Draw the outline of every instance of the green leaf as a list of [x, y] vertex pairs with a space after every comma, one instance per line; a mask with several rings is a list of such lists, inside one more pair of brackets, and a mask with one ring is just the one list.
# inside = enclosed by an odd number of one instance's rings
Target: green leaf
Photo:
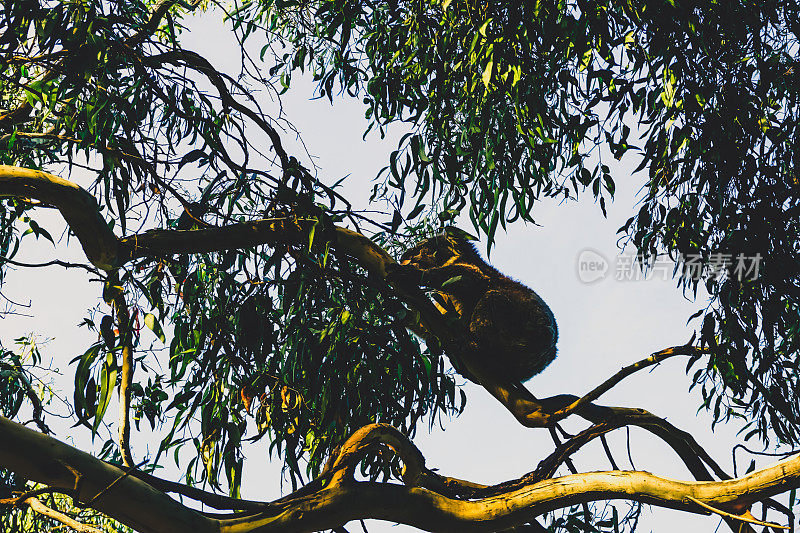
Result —
[[458, 282], [462, 280], [463, 276], [459, 275], [450, 278], [442, 283], [441, 287], [443, 288]]
[[144, 317], [144, 321], [146, 326], [153, 331], [162, 343], [164, 343], [166, 339], [164, 334], [163, 329], [159, 321], [155, 315], [151, 313], [147, 313]]
[[589, 48], [583, 55], [580, 62], [579, 70], [583, 71], [588, 67], [591, 62], [593, 54], [593, 50]]
[[309, 232], [308, 241], [308, 247], [309, 251], [311, 250], [313, 243], [315, 235], [316, 228], [318, 223], [319, 222], [315, 220], [313, 223]]
[[407, 219], [410, 220], [416, 217], [417, 216], [423, 211], [426, 206], [425, 204], [419, 204], [408, 214]]
[[106, 356], [106, 360], [101, 369], [100, 380], [100, 398], [96, 409], [94, 422], [92, 428], [93, 434], [96, 434], [98, 428], [101, 423], [110, 401], [111, 394], [116, 385], [117, 377], [117, 367], [115, 358], [113, 352], [109, 352]]
[[486, 30], [492, 19], [490, 18], [489, 18], [480, 26], [479, 30], [479, 34], [485, 38], [487, 37], [487, 35]]
[[482, 77], [482, 81], [488, 90], [491, 80], [494, 61], [489, 61], [485, 68]]

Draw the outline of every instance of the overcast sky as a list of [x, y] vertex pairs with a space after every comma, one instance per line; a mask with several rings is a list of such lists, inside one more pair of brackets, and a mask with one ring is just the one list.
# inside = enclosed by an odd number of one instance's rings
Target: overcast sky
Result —
[[[578, 202], [542, 201], [533, 213], [539, 226], [515, 224], [507, 235], [499, 232], [490, 262], [500, 270], [534, 289], [551, 307], [557, 319], [560, 335], [557, 360], [527, 384], [536, 396], [586, 392], [626, 365], [662, 348], [687, 342], [696, 324], [686, 325], [687, 318], [706, 303], [687, 301], [672, 279], [621, 281], [615, 279], [619, 253], [617, 230], [632, 213], [645, 175], [630, 175], [637, 160], [610, 163], [617, 186], [616, 200], [608, 206], [607, 220], [588, 193]], [[501, 482], [532, 470], [553, 448], [547, 430], [523, 429], [501, 405], [481, 389], [467, 383], [468, 403], [466, 412], [457, 419], [444, 421], [430, 433], [423, 426], [415, 440], [430, 466], [444, 474], [483, 483]], [[363, 142], [364, 108], [358, 99], [337, 99], [333, 108], [326, 99], [312, 99], [311, 85], [303, 80], [283, 100], [285, 114], [299, 130], [325, 181], [331, 183], [349, 174], [344, 195], [364, 208], [374, 175], [386, 162], [402, 130], [392, 128], [386, 140], [373, 133]], [[13, 339], [34, 330], [54, 339], [41, 350], [62, 371], [68, 399], [74, 367], [66, 363], [96, 340], [76, 324], [99, 299], [102, 288], [80, 271], [51, 268], [10, 272], [3, 290], [4, 297], [31, 305], [24, 316], [0, 317], [0, 341], [6, 349], [13, 348]], [[684, 372], [685, 358], [673, 358], [649, 372], [636, 373], [601, 398], [599, 403], [645, 408], [689, 432], [730, 472], [731, 450], [738, 427], [728, 426], [710, 430], [710, 416], [696, 410], [701, 401], [699, 391], [688, 392], [689, 381]], [[631, 432], [632, 455], [636, 468], [676, 479], [692, 479], [675, 454], [657, 440], [634, 428]], [[242, 496], [255, 499], [275, 498], [282, 491], [278, 467], [268, 464], [264, 446], [248, 450]], [[231, 73], [238, 71], [238, 57], [227, 34], [202, 21], [185, 43]], [[644, 514], [639, 531], [715, 531], [719, 519], [658, 509]], [[19, 260], [36, 261], [68, 257], [81, 261], [81, 249], [74, 239], [67, 245], [62, 240], [56, 249], [43, 242], [20, 255]], [[578, 257], [587, 249], [600, 254], [608, 263], [606, 277], [588, 285], [578, 277]], [[576, 466], [583, 471], [611, 469], [598, 443], [575, 457]], [[625, 453], [625, 430], [613, 434], [608, 438], [621, 468], [631, 468]], [[161, 439], [159, 435], [134, 434], [134, 455], [140, 458]], [[369, 531], [411, 531], [408, 527], [369, 523]], [[75, 434], [76, 444], [87, 448], [87, 437], [73, 430], [57, 432], [59, 438]], [[49, 215], [51, 234], [59, 235], [60, 220]], [[564, 424], [567, 429], [586, 427], [579, 421]], [[750, 458], [740, 458], [739, 468], [746, 467]]]

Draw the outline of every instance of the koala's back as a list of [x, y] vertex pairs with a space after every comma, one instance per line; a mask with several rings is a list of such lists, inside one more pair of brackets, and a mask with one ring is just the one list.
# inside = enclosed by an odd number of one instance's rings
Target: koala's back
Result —
[[498, 273], [489, 283], [486, 290], [478, 300], [469, 318], [469, 329], [474, 341], [474, 346], [485, 367], [499, 378], [510, 381], [524, 381], [541, 372], [556, 357], [556, 343], [558, 335], [555, 318], [548, 306], [532, 289], [502, 274]]

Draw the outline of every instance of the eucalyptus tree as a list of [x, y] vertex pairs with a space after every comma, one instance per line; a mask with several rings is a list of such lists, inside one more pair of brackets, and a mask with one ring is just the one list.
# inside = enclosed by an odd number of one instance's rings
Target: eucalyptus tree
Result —
[[[756, 501], [792, 517], [790, 509], [769, 498], [797, 487], [800, 465], [796, 458], [734, 480], [688, 434], [641, 408], [600, 406], [593, 401], [627, 375], [672, 356], [685, 356], [716, 422], [743, 417], [750, 427], [745, 437], [795, 446], [798, 437], [798, 189], [795, 141], [798, 132], [797, 65], [800, 7], [797, 2], [571, 1], [372, 1], [358, 0], [199, 2], [138, 0], [129, 2], [24, 0], [0, 6], [0, 158], [0, 251], [3, 266], [34, 267], [14, 258], [33, 238], [54, 240], [36, 218], [43, 208], [57, 208], [86, 255], [82, 264], [55, 258], [52, 265], [86, 269], [97, 278], [98, 310], [82, 321], [99, 339], [73, 361], [74, 389], [68, 397], [75, 423], [94, 436], [111, 423], [118, 432], [93, 457], [49, 436], [47, 398], [32, 384], [44, 371], [39, 353], [2, 350], [0, 461], [5, 527], [34, 531], [41, 520], [89, 531], [117, 522], [140, 531], [248, 531], [337, 529], [351, 519], [380, 518], [434, 530], [544, 529], [535, 518], [557, 509], [568, 510], [549, 524], [568, 531], [635, 527], [635, 519], [589, 517], [587, 502], [620, 498], [701, 513], [716, 512], [736, 531], [759, 523], [748, 510]], [[590, 426], [563, 442], [528, 475], [492, 487], [447, 477], [428, 467], [411, 440], [419, 423], [464, 409], [465, 397], [446, 366], [469, 336], [421, 290], [388, 283], [385, 269], [406, 244], [464, 215], [491, 246], [498, 228], [534, 219], [537, 200], [591, 193], [604, 215], [618, 179], [604, 160], [638, 157], [644, 200], [621, 231], [646, 269], [661, 253], [672, 259], [683, 291], [706, 290], [712, 302], [699, 311], [699, 341], [664, 349], [624, 369], [585, 396], [536, 399], [520, 384], [500, 389], [474, 375], [525, 427], [553, 429], [569, 415], [588, 419]], [[371, 129], [407, 128], [372, 192], [375, 203], [394, 206], [385, 216], [360, 211], [283, 146], [284, 121], [264, 111], [264, 98], [290, 91], [298, 71], [310, 71], [324, 98], [362, 98]], [[698, 482], [674, 482], [642, 472], [584, 473], [553, 477], [575, 451], [612, 430], [639, 425], [668, 443]], [[251, 437], [268, 439], [291, 475], [294, 492], [272, 503], [238, 498], [245, 461], [241, 443]], [[232, 75], [183, 45], [189, 14], [213, 19], [241, 45], [241, 71]], [[179, 449], [191, 451], [182, 483], [156, 478], [155, 469]], [[131, 420], [158, 432], [160, 443], [152, 456], [130, 447]], [[167, 496], [170, 492], [212, 506], [227, 514], [202, 513]], [[759, 258], [759, 276], [738, 276], [736, 260]], [[142, 323], [166, 344], [162, 351], [143, 346]], [[107, 409], [116, 391], [121, 409], [113, 423]], [[357, 466], [370, 481], [354, 481]]]

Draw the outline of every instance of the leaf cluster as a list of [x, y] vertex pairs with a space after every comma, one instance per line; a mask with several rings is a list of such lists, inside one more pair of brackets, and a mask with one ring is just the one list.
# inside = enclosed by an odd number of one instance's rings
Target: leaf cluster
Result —
[[[272, 71], [288, 86], [293, 70], [310, 68], [324, 97], [344, 92], [363, 98], [371, 128], [402, 122], [410, 129], [390, 159], [376, 197], [392, 197], [398, 206], [412, 204], [408, 218], [425, 216], [427, 209], [468, 213], [474, 225], [492, 241], [497, 227], [518, 219], [531, 221], [534, 203], [545, 195], [575, 196], [589, 188], [604, 214], [617, 186], [607, 159], [636, 154], [643, 176], [640, 208], [621, 229], [623, 239], [635, 246], [645, 268], [660, 256], [672, 259], [679, 284], [691, 292], [703, 286], [710, 296], [706, 336], [717, 352], [694, 377], [717, 421], [742, 416], [753, 424], [751, 434], [766, 440], [771, 429], [781, 442], [798, 443], [798, 300], [799, 290], [797, 142], [800, 120], [798, 105], [799, 4], [795, 2], [632, 0], [623, 2], [553, 1], [498, 2], [465, 0], [419, 2], [350, 0], [283, 2], [248, 2], [233, 16], [267, 21], [287, 50]], [[751, 267], [755, 258], [761, 265], [756, 276]]]
[[[120, 326], [112, 311], [86, 318], [84, 324], [97, 331], [99, 340], [73, 360], [75, 420], [96, 434], [104, 432], [108, 405], [120, 378], [124, 331], [130, 328], [136, 356], [136, 381], [132, 386], [135, 423], [166, 430], [155, 460], [187, 446], [195, 452], [187, 467], [187, 479], [238, 491], [242, 470], [242, 447], [248, 439], [268, 437], [272, 451], [283, 458], [295, 482], [304, 470], [315, 475], [332, 449], [350, 433], [368, 422], [387, 422], [412, 432], [417, 423], [464, 407], [439, 353], [432, 353], [406, 331], [403, 321], [404, 307], [387, 286], [332, 250], [312, 232], [307, 246], [289, 246], [170, 257], [150, 257], [106, 277], [103, 299], [110, 303], [109, 291], [122, 289], [131, 306], [130, 323]], [[284, 151], [269, 119], [261, 111], [246, 82], [217, 70], [205, 59], [180, 44], [182, 8], [179, 2], [156, 19], [160, 3], [145, 1], [114, 3], [91, 1], [56, 3], [47, 10], [35, 2], [9, 2], [0, 7], [0, 18], [8, 29], [0, 43], [0, 149], [2, 163], [33, 168], [88, 168], [96, 178], [89, 185], [109, 223], [120, 233], [150, 228], [190, 229], [273, 216], [316, 217], [321, 228], [349, 211], [350, 205]], [[11, 260], [23, 234], [50, 235], [25, 213], [33, 205], [16, 199], [3, 204], [0, 213], [0, 253]], [[272, 143], [273, 157], [263, 149], [263, 139], [243, 128], [246, 120]], [[372, 476], [387, 468], [384, 462], [368, 465]], [[108, 440], [102, 456], [116, 458]]]

